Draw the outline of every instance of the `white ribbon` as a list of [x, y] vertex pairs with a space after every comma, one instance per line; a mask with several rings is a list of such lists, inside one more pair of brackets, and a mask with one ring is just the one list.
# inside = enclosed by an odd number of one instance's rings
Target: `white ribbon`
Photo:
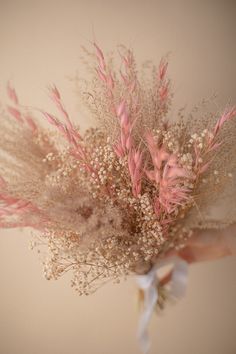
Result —
[[144, 294], [144, 302], [143, 311], [140, 317], [138, 329], [138, 338], [142, 352], [145, 354], [147, 354], [150, 348], [150, 341], [148, 335], [148, 325], [150, 320], [156, 304], [158, 300], [158, 286], [159, 280], [157, 272], [159, 269], [166, 265], [173, 264], [173, 267], [171, 281], [171, 287], [170, 291], [172, 295], [178, 298], [184, 296], [186, 290], [188, 265], [184, 260], [176, 256], [172, 257], [161, 260], [154, 265], [148, 273], [144, 275], [135, 276], [139, 287], [143, 290]]

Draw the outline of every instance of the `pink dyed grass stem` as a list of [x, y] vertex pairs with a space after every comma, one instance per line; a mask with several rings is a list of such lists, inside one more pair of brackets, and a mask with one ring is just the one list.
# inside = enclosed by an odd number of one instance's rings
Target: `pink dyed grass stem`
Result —
[[[42, 229], [46, 221], [48, 221], [46, 217], [42, 213], [39, 209], [30, 202], [23, 199], [18, 199], [11, 196], [5, 193], [1, 192], [0, 195], [0, 226], [5, 228], [20, 227], [31, 227], [39, 229]], [[34, 216], [41, 220], [36, 223], [31, 221]], [[17, 221], [7, 221], [7, 219], [11, 217], [15, 219], [15, 218], [20, 219]], [[30, 216], [29, 221], [26, 220], [26, 216]]]
[[14, 88], [8, 82], [7, 89], [7, 93], [10, 100], [13, 105], [8, 105], [7, 108], [8, 113], [18, 121], [19, 122], [17, 123], [29, 125], [28, 126], [34, 135], [37, 133], [37, 126], [34, 121], [30, 114], [20, 105], [18, 97]]
[[108, 92], [108, 96], [111, 98], [113, 98], [113, 91], [115, 84], [113, 76], [110, 70], [108, 70], [105, 60], [104, 55], [102, 51], [96, 43], [93, 43], [95, 50], [96, 57], [98, 62], [98, 67], [94, 70], [96, 70], [98, 76], [102, 82], [106, 85]]
[[128, 109], [127, 104], [125, 100], [122, 100], [120, 104], [118, 105], [117, 110], [117, 116], [119, 120], [120, 128], [120, 138], [118, 142], [115, 146], [114, 148], [116, 153], [118, 157], [124, 157], [132, 147], [132, 136], [131, 136], [133, 125], [134, 127], [134, 122], [131, 122], [130, 116], [128, 112]]
[[187, 188], [179, 185], [182, 178], [188, 179], [193, 178], [188, 171], [179, 165], [177, 156], [175, 154], [171, 154], [166, 151], [163, 145], [159, 147], [154, 138], [151, 132], [146, 133], [146, 138], [153, 165], [153, 170], [145, 170], [146, 175], [148, 179], [158, 187], [159, 191], [157, 198], [154, 203], [154, 208], [156, 212], [159, 216], [161, 211], [160, 204], [167, 213], [171, 213], [175, 210], [178, 205], [181, 205], [189, 199], [189, 194], [190, 190]]
[[143, 174], [143, 167], [142, 169], [143, 161], [143, 154], [140, 150], [140, 149], [132, 149], [129, 151], [128, 158], [128, 166], [132, 184], [132, 192], [135, 197], [139, 197], [137, 196], [140, 195], [141, 191], [141, 182]]
[[[205, 173], [209, 167], [214, 158], [212, 158], [209, 160], [207, 159], [207, 155], [217, 149], [223, 144], [224, 144], [224, 141], [217, 141], [218, 133], [219, 135], [220, 131], [225, 123], [230, 120], [236, 116], [236, 107], [232, 107], [224, 112], [218, 119], [213, 129], [213, 130], [207, 139], [207, 145], [206, 149], [202, 152], [198, 147], [196, 141], [194, 145], [195, 155], [195, 168], [197, 176], [197, 177], [203, 173]], [[200, 164], [199, 161], [200, 159], [205, 160], [205, 161], [204, 165]]]
[[64, 119], [64, 122], [62, 122], [53, 115], [47, 112], [40, 110], [40, 111], [44, 116], [49, 123], [57, 128], [57, 130], [63, 134], [65, 138], [71, 146], [71, 153], [76, 159], [81, 161], [88, 172], [95, 172], [89, 161], [87, 154], [83, 146], [83, 140], [80, 134], [71, 121], [68, 113], [64, 107], [64, 105], [62, 102], [61, 96], [58, 90], [55, 85], [49, 88], [50, 95], [53, 101], [56, 105], [59, 111]]

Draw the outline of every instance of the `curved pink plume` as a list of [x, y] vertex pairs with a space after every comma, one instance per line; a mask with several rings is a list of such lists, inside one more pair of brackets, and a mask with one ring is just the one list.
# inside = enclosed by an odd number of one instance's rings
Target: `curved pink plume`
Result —
[[7, 109], [8, 111], [18, 122], [23, 123], [24, 121], [22, 117], [22, 116], [21, 112], [17, 109], [11, 106], [7, 106]]
[[163, 81], [167, 71], [168, 63], [164, 58], [162, 58], [160, 63], [159, 66], [158, 75], [160, 80]]
[[8, 82], [7, 87], [7, 92], [8, 96], [12, 102], [16, 105], [18, 105], [19, 104], [18, 97], [15, 90], [10, 84], [10, 82]]
[[94, 42], [93, 44], [95, 48], [96, 52], [96, 55], [99, 62], [100, 67], [104, 72], [106, 68], [106, 66], [104, 56], [102, 51], [96, 43]]

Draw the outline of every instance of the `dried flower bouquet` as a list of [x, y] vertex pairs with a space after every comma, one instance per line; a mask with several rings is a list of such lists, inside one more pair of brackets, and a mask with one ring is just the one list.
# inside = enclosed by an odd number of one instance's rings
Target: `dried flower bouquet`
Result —
[[[116, 282], [130, 274], [142, 274], [148, 272], [158, 260], [173, 252], [179, 252], [190, 242], [194, 229], [221, 228], [236, 222], [236, 157], [236, 119], [236, 108], [228, 108], [221, 114], [197, 112], [185, 116], [182, 110], [171, 121], [170, 112], [172, 100], [171, 85], [167, 75], [168, 62], [163, 58], [158, 67], [149, 64], [138, 70], [132, 50], [119, 46], [120, 66], [114, 64], [113, 57], [106, 58], [95, 42], [92, 54], [86, 50], [89, 60], [87, 64], [90, 77], [87, 81], [82, 79], [77, 81], [79, 94], [81, 100], [99, 124], [81, 133], [78, 126], [71, 120], [57, 88], [53, 85], [48, 91], [58, 110], [58, 117], [42, 110], [31, 110], [20, 103], [15, 91], [9, 84], [7, 89], [10, 103], [2, 109], [0, 124], [1, 131], [0, 148], [0, 228], [31, 227], [38, 230], [33, 246], [46, 246], [48, 251], [44, 263], [45, 276], [49, 279], [56, 279], [70, 270], [72, 274], [72, 286], [81, 294], [89, 294], [111, 279]], [[223, 205], [225, 212], [217, 218], [210, 216], [212, 206]], [[39, 122], [43, 116], [54, 129], [45, 129]]]

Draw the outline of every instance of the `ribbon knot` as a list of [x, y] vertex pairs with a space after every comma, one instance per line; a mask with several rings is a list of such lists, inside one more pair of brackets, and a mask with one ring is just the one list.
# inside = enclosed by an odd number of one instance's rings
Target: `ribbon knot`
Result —
[[144, 294], [144, 303], [143, 310], [140, 316], [138, 330], [138, 338], [142, 352], [145, 354], [149, 353], [150, 346], [150, 342], [148, 334], [148, 326], [156, 304], [158, 300], [158, 286], [159, 282], [158, 271], [161, 268], [166, 265], [173, 264], [173, 268], [172, 272], [170, 294], [178, 298], [183, 297], [186, 291], [187, 280], [188, 264], [182, 259], [176, 256], [173, 257], [167, 258], [159, 261], [154, 265], [148, 273], [144, 275], [140, 275], [136, 276], [136, 280], [140, 289], [142, 289]]

